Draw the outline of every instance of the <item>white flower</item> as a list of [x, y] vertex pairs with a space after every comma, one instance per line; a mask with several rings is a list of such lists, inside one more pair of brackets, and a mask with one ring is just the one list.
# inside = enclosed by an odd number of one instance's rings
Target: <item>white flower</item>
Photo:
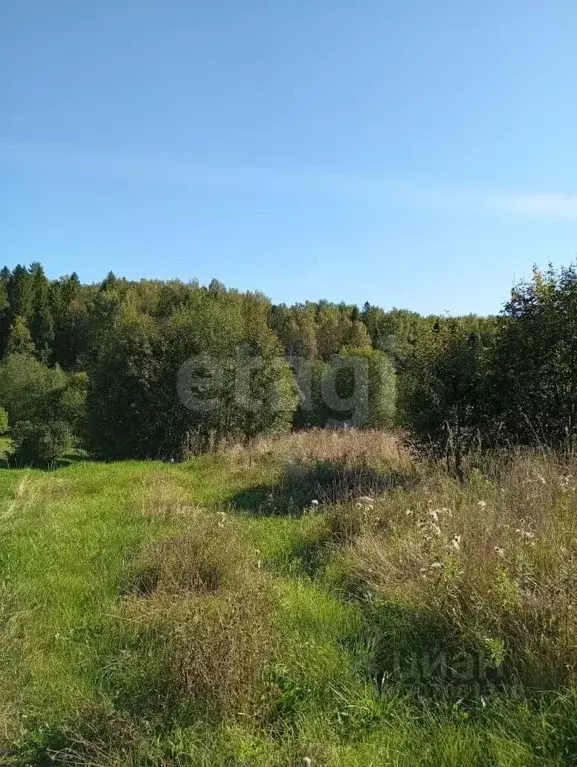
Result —
[[319, 501], [315, 499], [311, 501], [311, 506], [316, 507], [319, 505]]
[[496, 546], [494, 547], [494, 551], [497, 555], [498, 556], [502, 558], [505, 555], [505, 551], [502, 547]]
[[459, 551], [461, 547], [460, 544], [461, 540], [461, 536], [455, 534], [452, 539], [450, 543], [451, 548], [455, 551]]
[[478, 506], [482, 509], [486, 508], [487, 504], [486, 501], [482, 500], [479, 500], [478, 502]]
[[374, 503], [374, 499], [372, 497], [368, 496], [362, 496], [358, 498], [358, 502], [361, 504], [366, 505], [371, 505]]

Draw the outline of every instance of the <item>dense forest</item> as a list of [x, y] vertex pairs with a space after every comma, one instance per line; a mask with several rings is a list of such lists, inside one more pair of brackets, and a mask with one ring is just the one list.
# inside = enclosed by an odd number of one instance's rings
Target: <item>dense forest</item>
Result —
[[195, 282], [142, 280], [136, 283], [110, 274], [99, 284], [83, 285], [76, 274], [49, 281], [40, 263], [5, 269], [0, 272], [0, 403], [11, 432], [15, 461], [51, 463], [75, 440], [99, 458], [142, 457], [178, 458], [188, 453], [205, 451], [225, 440], [247, 442], [258, 435], [314, 426], [405, 427], [420, 441], [447, 450], [447, 444], [459, 452], [472, 443], [495, 445], [502, 441], [572, 446], [577, 427], [577, 272], [574, 265], [560, 270], [534, 271], [532, 279], [516, 286], [499, 317], [422, 316], [412, 311], [320, 302], [277, 306], [261, 293], [230, 290], [214, 279], [207, 288]]

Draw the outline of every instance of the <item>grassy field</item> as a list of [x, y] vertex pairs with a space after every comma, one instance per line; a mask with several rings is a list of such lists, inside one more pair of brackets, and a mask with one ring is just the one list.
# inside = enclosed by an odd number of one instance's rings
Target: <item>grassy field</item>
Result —
[[437, 466], [416, 459], [390, 435], [352, 432], [297, 435], [179, 464], [132, 462], [109, 464], [77, 461], [52, 472], [1, 469], [0, 560], [0, 764], [255, 766], [486, 765], [560, 765], [577, 763], [577, 674], [576, 463], [545, 454], [508, 454], [470, 466], [467, 483], [459, 483]]

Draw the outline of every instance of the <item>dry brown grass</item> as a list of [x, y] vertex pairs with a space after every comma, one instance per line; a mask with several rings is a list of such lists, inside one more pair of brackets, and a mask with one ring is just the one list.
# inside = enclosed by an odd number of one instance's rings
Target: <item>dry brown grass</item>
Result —
[[465, 487], [440, 474], [412, 492], [398, 491], [376, 502], [362, 528], [353, 530], [355, 541], [347, 553], [349, 563], [359, 578], [382, 598], [435, 617], [443, 623], [448, 634], [456, 642], [488, 647], [496, 656], [504, 656], [509, 667], [527, 681], [557, 683], [577, 680], [577, 523], [574, 512], [577, 507], [577, 460], [568, 466], [552, 456], [518, 456], [497, 485], [475, 472]]
[[159, 472], [146, 475], [142, 482], [142, 491], [140, 495], [141, 511], [144, 516], [171, 519], [188, 515], [194, 512], [197, 508], [187, 497], [183, 489], [177, 484], [166, 478], [165, 474]]
[[319, 430], [299, 432], [272, 439], [261, 439], [249, 450], [227, 453], [227, 460], [234, 462], [237, 469], [244, 463], [245, 468], [258, 465], [273, 470], [268, 472], [269, 481], [260, 483], [236, 496], [232, 505], [238, 508], [246, 508], [266, 514], [299, 514], [313, 503], [332, 504], [350, 500], [366, 494], [383, 494], [398, 485], [407, 485], [417, 481], [422, 468], [400, 436], [377, 430]]
[[147, 598], [129, 598], [124, 602], [120, 615], [128, 632], [130, 649], [125, 653], [125, 662], [131, 664], [139, 692], [146, 691], [146, 701], [139, 701], [139, 707], [156, 712], [190, 708], [191, 715], [248, 716], [254, 714], [264, 690], [264, 666], [272, 657], [274, 645], [267, 591], [254, 584], [238, 591], [184, 596], [159, 591]]
[[410, 456], [401, 436], [393, 433], [379, 430], [340, 429], [336, 430], [324, 429], [312, 429], [305, 431], [291, 433], [277, 438], [262, 438], [251, 448], [253, 455], [273, 454], [288, 460], [293, 460], [305, 463], [314, 463], [318, 461], [351, 462], [370, 465], [401, 465], [410, 460]]
[[133, 590], [143, 595], [157, 591], [173, 594], [188, 592], [209, 592], [236, 589], [243, 585], [257, 565], [256, 555], [252, 556], [246, 546], [232, 530], [233, 524], [224, 512], [209, 512], [196, 510], [191, 514], [187, 534], [150, 543], [136, 559], [132, 581]]
[[119, 661], [111, 665], [119, 677], [112, 684], [126, 691], [126, 707], [153, 716], [171, 715], [175, 710], [190, 711], [191, 722], [201, 717], [253, 715], [263, 692], [265, 663], [272, 657], [274, 645], [270, 616], [269, 591], [255, 555], [236, 533], [234, 523], [225, 513], [187, 508], [184, 498], [169, 484], [163, 485], [153, 481], [147, 501], [149, 512], [171, 517], [177, 508], [188, 513], [186, 533], [148, 544], [136, 559], [128, 594], [119, 606], [117, 617]]

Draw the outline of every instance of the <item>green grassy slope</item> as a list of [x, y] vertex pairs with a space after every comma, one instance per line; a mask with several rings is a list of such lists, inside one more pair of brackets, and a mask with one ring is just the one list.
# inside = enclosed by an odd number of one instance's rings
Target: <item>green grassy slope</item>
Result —
[[[205, 456], [180, 465], [140, 462], [109, 464], [78, 462], [54, 472], [0, 470], [0, 641], [0, 733], [3, 763], [36, 764], [285, 766], [294, 765], [562, 765], [577, 760], [577, 710], [570, 682], [556, 684], [556, 690], [512, 695], [506, 688], [463, 696], [416, 690], [412, 681], [382, 679], [382, 662], [388, 648], [426, 647], [427, 625], [410, 599], [380, 590], [353, 562], [366, 536], [356, 503], [315, 507], [287, 516], [283, 498], [292, 486], [282, 479], [287, 456], [265, 452], [247, 460], [246, 456]], [[407, 489], [384, 494], [377, 513], [418, 503], [418, 490]]]

